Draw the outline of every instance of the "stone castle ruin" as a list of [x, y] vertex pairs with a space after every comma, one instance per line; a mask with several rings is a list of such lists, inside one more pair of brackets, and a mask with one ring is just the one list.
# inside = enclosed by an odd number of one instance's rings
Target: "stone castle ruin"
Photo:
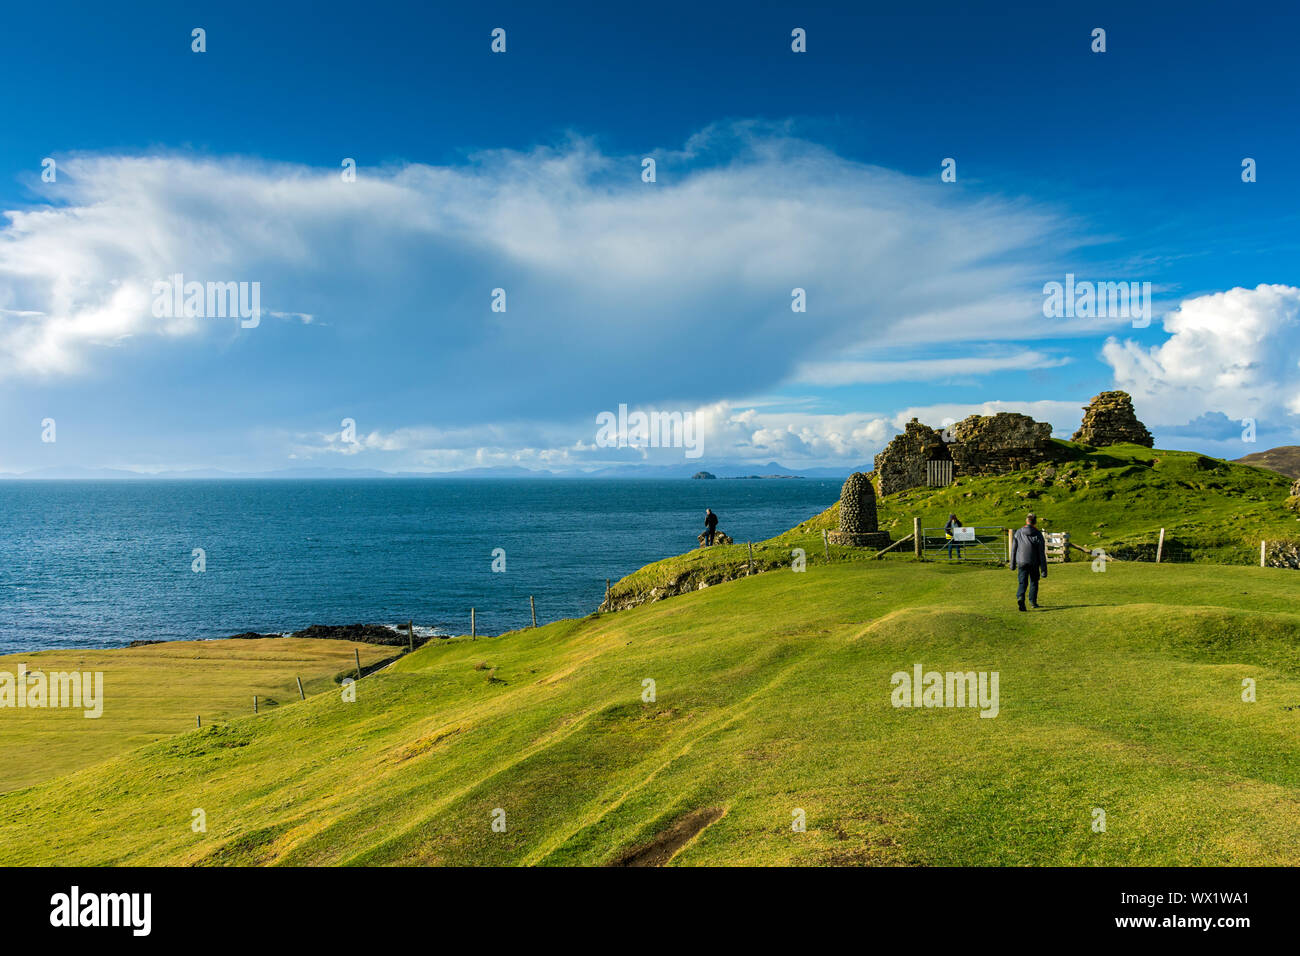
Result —
[[839, 529], [827, 535], [830, 541], [838, 545], [860, 547], [885, 548], [892, 542], [889, 532], [879, 530], [875, 494], [870, 478], [865, 473], [857, 472], [849, 477], [842, 486], [839, 515]]
[[[895, 437], [875, 459], [875, 472], [879, 479], [881, 495], [936, 483], [932, 475], [939, 473], [950, 479], [965, 476], [994, 475], [1033, 467], [1052, 459], [1051, 425], [1021, 414], [1004, 412], [989, 416], [972, 415], [940, 432], [914, 419], [907, 423], [903, 433]], [[952, 462], [948, 469], [934, 469], [931, 463]]]
[[[1022, 414], [1002, 412], [990, 416], [972, 415], [941, 431], [913, 419], [874, 459], [880, 494], [890, 494], [911, 488], [946, 484], [959, 477], [997, 475], [1032, 468], [1057, 458], [1051, 440], [1052, 425]], [[1153, 447], [1152, 435], [1135, 415], [1131, 397], [1123, 391], [1107, 391], [1096, 396], [1086, 408], [1081, 427], [1072, 438], [1095, 447], [1127, 442]]]
[[1137, 419], [1130, 394], [1122, 391], [1106, 391], [1095, 396], [1088, 406], [1084, 407], [1085, 414], [1080, 429], [1071, 437], [1075, 441], [1099, 447], [1122, 443], [1131, 443], [1153, 448], [1153, 437], [1146, 427]]

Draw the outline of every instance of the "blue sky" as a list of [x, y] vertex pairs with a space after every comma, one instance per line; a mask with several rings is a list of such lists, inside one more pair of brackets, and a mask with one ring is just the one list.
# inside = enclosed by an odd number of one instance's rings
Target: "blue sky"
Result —
[[[909, 14], [887, 4], [663, 4], [612, 11], [604, 5], [134, 4], [125, 9], [74, 4], [9, 10], [0, 46], [7, 77], [0, 98], [0, 384], [0, 473], [65, 466], [252, 471], [318, 465], [413, 471], [508, 465], [565, 470], [616, 462], [680, 463], [682, 450], [597, 447], [595, 416], [620, 406], [694, 413], [703, 433], [701, 461], [779, 461], [792, 467], [863, 465], [913, 413], [934, 424], [980, 410], [1020, 410], [1072, 432], [1084, 402], [1101, 389], [1126, 387], [1160, 443], [1232, 457], [1300, 439], [1300, 315], [1296, 15], [1286, 4], [964, 4]], [[259, 283], [263, 317], [254, 329], [226, 319], [154, 316], [152, 284], [178, 272], [190, 280]], [[1071, 274], [1089, 280], [1152, 283], [1152, 320], [1044, 318], [1042, 286]], [[1255, 444], [1241, 441], [1241, 418], [1257, 419]], [[794, 287], [806, 289], [807, 312], [790, 311]], [[206, 30], [206, 53], [191, 52], [192, 28]], [[941, 160], [956, 159], [956, 182], [941, 182]], [[793, 28], [806, 30], [807, 53], [791, 51]], [[506, 53], [489, 49], [495, 27], [506, 29]], [[1257, 182], [1242, 182], [1243, 158], [1257, 161]], [[506, 312], [491, 311], [492, 289], [506, 289]], [[641, 181], [643, 158], [656, 159], [656, 182]], [[43, 419], [57, 422], [57, 441], [41, 442]], [[1090, 50], [1095, 27], [1106, 29], [1106, 52]], [[357, 161], [356, 182], [339, 177], [345, 157]], [[55, 159], [56, 181], [41, 181], [44, 158]]]

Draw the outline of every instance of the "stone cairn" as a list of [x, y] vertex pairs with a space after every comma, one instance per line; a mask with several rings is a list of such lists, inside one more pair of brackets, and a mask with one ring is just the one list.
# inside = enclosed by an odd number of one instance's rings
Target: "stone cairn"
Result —
[[1107, 446], [1119, 443], [1131, 443], [1153, 448], [1153, 439], [1149, 431], [1136, 417], [1131, 396], [1123, 391], [1108, 391], [1098, 394], [1084, 409], [1085, 413], [1080, 429], [1074, 433], [1073, 440], [1097, 447]]
[[829, 533], [828, 538], [834, 544], [858, 547], [885, 548], [892, 542], [888, 532], [879, 530], [875, 494], [870, 478], [864, 473], [858, 472], [851, 475], [843, 485], [840, 499], [839, 530]]
[[[715, 532], [713, 545], [730, 545], [735, 542], [725, 533], [719, 530]], [[706, 536], [703, 531], [698, 536], [697, 540], [700, 547], [706, 547]]]

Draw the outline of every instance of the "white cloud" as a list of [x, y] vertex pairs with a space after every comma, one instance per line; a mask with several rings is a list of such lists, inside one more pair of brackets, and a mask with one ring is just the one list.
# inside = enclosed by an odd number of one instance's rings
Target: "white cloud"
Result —
[[[610, 156], [579, 139], [550, 150], [482, 153], [463, 165], [361, 168], [354, 183], [341, 183], [337, 170], [185, 156], [71, 156], [61, 159], [58, 184], [39, 184], [41, 204], [11, 213], [0, 235], [0, 376], [72, 375], [100, 364], [106, 347], [128, 348], [161, 337], [194, 344], [216, 337], [256, 349], [260, 330], [238, 330], [234, 322], [155, 319], [149, 307], [152, 282], [178, 272], [198, 281], [258, 281], [265, 311], [339, 330], [350, 350], [395, 349], [416, 322], [433, 331], [450, 375], [469, 385], [472, 365], [491, 356], [524, 395], [546, 394], [544, 368], [556, 361], [590, 370], [567, 390], [573, 412], [620, 385], [644, 402], [682, 395], [705, 401], [772, 387], [796, 366], [884, 336], [894, 343], [927, 340], [940, 313], [947, 338], [1018, 339], [1061, 331], [1030, 321], [1038, 310], [1046, 246], [1064, 252], [1062, 220], [1021, 200], [966, 200], [932, 182], [849, 161], [819, 147], [751, 124], [710, 129], [681, 152], [660, 151], [659, 183], [640, 182], [640, 157]], [[703, 342], [720, 358], [715, 373], [702, 379], [684, 362]], [[487, 313], [487, 289], [508, 288], [509, 314]], [[808, 312], [790, 312], [790, 289], [807, 289]]]
[[1102, 355], [1114, 370], [1116, 386], [1132, 393], [1138, 413], [1147, 423], [1183, 423], [1209, 412], [1221, 412], [1230, 418], [1255, 417], [1265, 422], [1300, 414], [1300, 287], [1261, 284], [1254, 289], [1238, 288], [1185, 300], [1162, 321], [1169, 339], [1148, 349], [1133, 341], [1107, 340]]
[[[65, 157], [57, 184], [38, 184], [40, 203], [11, 213], [0, 233], [0, 378], [72, 378], [92, 370], [112, 382], [116, 360], [147, 348], [174, 351], [159, 362], [185, 372], [200, 349], [224, 391], [268, 408], [258, 453], [397, 470], [444, 469], [492, 463], [567, 468], [665, 456], [625, 449], [621, 458], [593, 445], [595, 414], [618, 405], [698, 409], [707, 459], [808, 465], [867, 462], [913, 414], [930, 423], [1005, 410], [1030, 414], [1067, 436], [1078, 425], [1083, 401], [957, 403], [836, 415], [817, 413], [818, 399], [767, 398], [781, 385], [825, 386], [957, 379], [1063, 365], [1069, 360], [1030, 343], [1088, 331], [1042, 320], [1042, 282], [1065, 273], [1060, 261], [1082, 239], [1058, 212], [1020, 200], [970, 197], [936, 183], [852, 161], [759, 124], [707, 129], [681, 151], [657, 150], [659, 183], [640, 182], [640, 156], [613, 156], [582, 139], [526, 152], [489, 151], [456, 166], [361, 167], [356, 182], [342, 183], [337, 170], [183, 155]], [[1202, 411], [1299, 413], [1295, 287], [1262, 286], [1188, 300], [1164, 322], [1171, 339], [1152, 350], [1111, 339], [1103, 352], [1148, 423], [1187, 420]], [[236, 321], [156, 319], [150, 307], [152, 282], [178, 272], [201, 281], [260, 281], [263, 310], [279, 320], [241, 331]], [[367, 423], [354, 445], [322, 432], [346, 414]], [[296, 419], [274, 419], [264, 396], [294, 395]], [[489, 312], [489, 291], [507, 288], [509, 312]], [[790, 312], [790, 289], [807, 289], [808, 312]], [[936, 342], [953, 358], [929, 360], [916, 346]]]
[[805, 363], [795, 370], [792, 382], [830, 386], [907, 381], [938, 383], [957, 378], [966, 378], [1006, 371], [1052, 368], [1068, 364], [1069, 358], [1053, 356], [1037, 351], [1022, 351], [1011, 354], [896, 360], [858, 360], [852, 359]]
[[719, 403], [699, 409], [696, 413], [704, 445], [710, 458], [760, 463], [778, 459], [787, 464], [792, 462], [812, 466], [868, 459], [893, 436], [894, 431], [884, 416], [869, 413], [825, 414], [794, 412]]
[[[715, 403], [689, 410], [694, 415], [703, 454], [701, 461], [763, 464], [775, 460], [794, 468], [870, 464], [873, 458], [914, 416], [935, 427], [975, 414], [1015, 411], [1055, 424], [1058, 435], [1072, 432], [1081, 418], [1081, 402], [989, 402], [974, 405], [948, 404], [909, 408], [899, 413], [860, 413], [826, 414], [753, 404]], [[297, 459], [318, 460], [332, 455], [363, 456], [355, 463], [386, 470], [449, 470], [491, 464], [583, 471], [616, 464], [672, 465], [687, 461], [681, 448], [617, 449], [597, 446], [593, 440], [597, 429], [595, 422], [571, 424], [522, 423], [452, 429], [413, 427], [357, 433], [355, 444], [342, 441], [342, 433], [294, 436], [293, 452]]]

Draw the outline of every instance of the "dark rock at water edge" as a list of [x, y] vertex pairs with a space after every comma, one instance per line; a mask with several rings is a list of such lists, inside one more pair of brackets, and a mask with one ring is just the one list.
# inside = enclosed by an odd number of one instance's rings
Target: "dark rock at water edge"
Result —
[[[293, 632], [290, 636], [297, 638], [343, 640], [354, 641], [382, 645], [406, 645], [408, 641], [408, 634], [383, 625], [357, 623], [345, 625], [312, 625], [305, 629]], [[418, 636], [414, 639], [417, 644], [423, 643], [425, 639]]]
[[[385, 625], [355, 623], [344, 625], [313, 625], [286, 635], [296, 638], [351, 641], [388, 646], [408, 646], [408, 635], [405, 629], [395, 629]], [[229, 636], [231, 640], [250, 640], [282, 638], [283, 634], [248, 631]], [[413, 639], [416, 647], [424, 643], [430, 638], [416, 634]]]
[[[734, 540], [724, 532], [720, 531], [715, 531], [713, 546], [722, 545], [729, 545], [734, 544]], [[700, 547], [706, 547], [705, 540], [705, 533], [702, 532], [698, 537], [697, 540]]]

